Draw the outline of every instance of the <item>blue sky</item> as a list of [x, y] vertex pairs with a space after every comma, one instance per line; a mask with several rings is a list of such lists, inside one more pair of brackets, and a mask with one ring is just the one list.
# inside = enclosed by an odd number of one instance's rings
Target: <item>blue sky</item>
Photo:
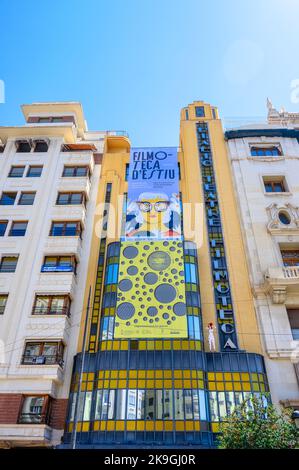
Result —
[[58, 0], [1, 0], [0, 8], [1, 20], [0, 78], [5, 84], [5, 103], [0, 104], [0, 125], [23, 124], [23, 119], [19, 106], [24, 103], [39, 101], [63, 101], [72, 100], [82, 102], [90, 130], [116, 129], [128, 130], [133, 146], [178, 145], [179, 113], [181, 108], [196, 99], [202, 99], [219, 107], [221, 118], [260, 117], [266, 114], [265, 97], [270, 96], [277, 107], [284, 105], [287, 110], [298, 111], [299, 104], [291, 101], [291, 81], [299, 78], [299, 36], [298, 32], [299, 0], [293, 0]]

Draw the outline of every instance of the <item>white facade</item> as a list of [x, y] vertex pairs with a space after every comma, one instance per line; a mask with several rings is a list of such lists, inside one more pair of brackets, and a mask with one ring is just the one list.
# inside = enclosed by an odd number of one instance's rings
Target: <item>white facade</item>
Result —
[[[100, 164], [94, 165], [94, 153], [102, 153], [105, 132], [87, 132], [81, 106], [77, 103], [42, 103], [22, 107], [25, 117], [29, 122], [23, 127], [8, 128], [0, 127], [0, 142], [5, 145], [4, 153], [0, 153], [0, 197], [3, 192], [17, 192], [15, 205], [0, 205], [0, 220], [8, 220], [8, 225], [5, 235], [0, 237], [0, 259], [4, 256], [18, 256], [16, 271], [12, 273], [0, 273], [0, 295], [9, 295], [4, 312], [0, 317], [1, 360], [0, 367], [0, 394], [47, 395], [54, 399], [68, 399], [74, 354], [76, 353], [92, 234], [92, 227], [101, 168]], [[45, 424], [0, 424], [0, 446], [11, 445], [54, 445], [60, 442], [63, 429], [55, 430]], [[38, 341], [61, 341], [64, 347], [63, 364], [44, 364], [22, 365], [22, 358], [26, 341]], [[70, 317], [64, 314], [44, 315], [32, 315], [35, 295], [69, 295], [71, 300]], [[51, 255], [73, 255], [77, 262], [77, 273], [67, 272], [41, 272], [44, 257]], [[82, 236], [49, 236], [52, 221], [80, 221], [82, 225]], [[22, 139], [45, 139], [49, 144], [48, 152], [35, 152], [17, 153], [16, 148], [16, 141]], [[86, 199], [86, 205], [56, 205], [58, 191], [84, 192]], [[90, 177], [62, 177], [65, 166], [87, 165], [90, 170]], [[25, 236], [8, 236], [12, 221], [29, 221]], [[62, 152], [62, 144], [93, 144], [94, 150], [89, 150]], [[36, 193], [33, 205], [17, 205], [19, 194], [23, 191]], [[26, 177], [28, 165], [42, 165], [43, 169], [40, 177]], [[72, 116], [74, 122], [45, 123], [47, 116]], [[8, 177], [11, 166], [26, 166], [23, 177]], [[30, 122], [29, 117], [35, 118], [42, 115], [44, 122]]]
[[[264, 349], [267, 371], [273, 402], [297, 407], [299, 403], [299, 390], [297, 373], [299, 357], [299, 341], [294, 340], [287, 309], [299, 309], [299, 266], [284, 266], [281, 250], [299, 250], [299, 144], [297, 138], [299, 134], [299, 115], [276, 111], [268, 100], [268, 123], [246, 126], [226, 132], [227, 141], [245, 243], [261, 338]], [[284, 192], [267, 192], [265, 184], [273, 182], [283, 182]], [[280, 155], [254, 155], [254, 149], [278, 148]], [[281, 213], [289, 219], [287, 225], [280, 220]]]

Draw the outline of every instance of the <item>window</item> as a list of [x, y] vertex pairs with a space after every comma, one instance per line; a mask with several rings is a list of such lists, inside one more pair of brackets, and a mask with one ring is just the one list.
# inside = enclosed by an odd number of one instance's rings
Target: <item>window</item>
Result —
[[52, 222], [52, 224], [50, 232], [50, 236], [81, 236], [82, 229], [81, 224], [82, 223], [76, 221], [74, 222]]
[[0, 314], [4, 314], [5, 309], [8, 297], [8, 295], [4, 294], [6, 295], [0, 294]]
[[276, 146], [272, 146], [274, 147], [251, 147], [250, 150], [251, 152], [251, 156], [278, 156], [282, 155], [280, 148]]
[[195, 113], [196, 117], [204, 117], [205, 115], [205, 113], [204, 106], [195, 106]]
[[51, 122], [57, 123], [58, 122], [62, 122], [64, 121], [63, 117], [52, 117]]
[[0, 221], [0, 237], [5, 235], [6, 230], [8, 223], [8, 221], [7, 220], [4, 220]]
[[43, 153], [48, 151], [48, 143], [46, 141], [42, 141], [42, 140], [40, 141], [35, 141], [34, 152], [38, 152]]
[[27, 153], [31, 151], [31, 146], [29, 142], [30, 141], [20, 141], [16, 143], [17, 147], [16, 152], [21, 153]]
[[0, 272], [3, 273], [14, 273], [16, 269], [18, 258], [19, 257], [9, 256], [6, 256], [2, 257], [0, 265]]
[[43, 166], [29, 166], [29, 168], [27, 172], [26, 177], [40, 177], [42, 173]]
[[25, 222], [21, 222], [17, 221], [19, 222], [12, 222], [11, 228], [9, 234], [9, 236], [25, 236], [28, 223], [27, 221]]
[[188, 120], [189, 120], [189, 114], [188, 109], [185, 109], [185, 119]]
[[44, 260], [44, 263], [41, 270], [43, 272], [74, 272], [76, 275], [76, 264], [77, 266], [76, 260], [74, 256], [46, 256]]
[[293, 338], [295, 340], [299, 340], [299, 309], [287, 309], [287, 312], [289, 320]]
[[279, 211], [278, 216], [278, 217], [280, 221], [283, 225], [290, 225], [291, 221], [291, 219], [288, 213], [284, 211]]
[[64, 192], [62, 193], [58, 193], [57, 201], [56, 204], [59, 205], [75, 205], [85, 203], [85, 194], [82, 192], [76, 192], [68, 193]]
[[33, 192], [22, 192], [20, 198], [18, 202], [18, 205], [32, 205], [34, 204], [35, 194], [37, 193]]
[[269, 177], [270, 178], [266, 177], [263, 178], [265, 190], [268, 193], [277, 193], [286, 192], [286, 187], [285, 183], [284, 178], [277, 178], [279, 179]]
[[289, 250], [283, 249], [285, 250], [281, 250], [281, 253], [284, 266], [288, 267], [293, 266], [299, 266], [299, 249], [293, 250]]
[[22, 178], [25, 168], [25, 166], [12, 166], [9, 173], [8, 177]]
[[87, 166], [65, 166], [63, 172], [62, 176], [65, 177], [82, 177], [89, 176], [89, 167]]
[[129, 164], [127, 163], [125, 167], [125, 181], [128, 181], [129, 175]]
[[62, 342], [26, 342], [25, 347], [24, 353], [22, 359], [22, 364], [47, 365], [59, 364], [61, 367], [63, 364], [63, 355], [64, 347]]
[[48, 424], [49, 418], [50, 401], [48, 396], [24, 396], [23, 399], [21, 409], [19, 416], [18, 423], [23, 424]]
[[0, 203], [0, 205], [14, 205], [17, 193], [15, 192], [3, 192], [1, 196]]
[[70, 297], [67, 295], [36, 295], [32, 312], [32, 315], [68, 315], [69, 317], [70, 311]]
[[49, 123], [51, 118], [47, 117], [39, 117], [38, 120], [39, 123]]

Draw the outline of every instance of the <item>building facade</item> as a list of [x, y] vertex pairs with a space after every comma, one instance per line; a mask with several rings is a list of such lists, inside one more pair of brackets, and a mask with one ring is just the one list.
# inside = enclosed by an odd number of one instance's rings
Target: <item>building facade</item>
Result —
[[299, 341], [299, 199], [299, 114], [283, 111], [278, 112], [268, 99], [268, 121], [264, 124], [254, 124], [230, 130], [226, 134], [237, 200], [242, 224], [242, 228], [256, 309], [271, 393], [273, 402], [295, 408], [299, 407], [299, 353], [298, 349]]
[[[224, 419], [234, 406], [253, 394], [268, 392], [268, 384], [243, 241], [226, 144], [217, 109], [203, 102], [194, 102], [182, 110], [180, 124], [180, 145], [178, 152], [181, 231], [177, 222], [176, 231], [179, 236], [167, 241], [163, 237], [153, 240], [150, 230], [144, 230], [141, 238], [128, 239], [124, 234], [124, 227], [130, 219], [130, 197], [134, 161], [129, 140], [123, 136], [106, 136], [94, 219], [79, 341], [75, 358], [63, 444], [64, 448], [91, 448], [148, 445], [176, 447], [190, 446], [209, 447], [214, 445], [220, 420]], [[138, 202], [143, 211], [157, 217], [152, 211], [162, 211], [167, 185], [156, 197], [143, 196]]]
[[32, 446], [56, 445], [60, 443], [64, 427], [74, 354], [76, 350], [83, 306], [83, 298], [88, 270], [93, 221], [100, 178], [101, 160], [106, 132], [88, 132], [81, 105], [77, 103], [39, 103], [21, 106], [27, 124], [15, 127], [0, 127], [0, 316], [0, 445], [4, 447], [25, 445]]
[[[252, 395], [272, 394], [272, 401], [295, 407], [298, 402], [298, 386], [293, 358], [298, 332], [298, 180], [298, 143], [297, 116], [276, 112], [269, 102], [269, 124], [223, 132], [217, 108], [198, 100], [181, 110], [179, 148], [133, 149], [126, 133], [109, 131], [88, 132], [80, 103], [38, 103], [21, 107], [27, 123], [22, 127], [0, 127], [0, 446], [57, 446], [65, 448], [118, 448], [131, 446], [186, 447], [213, 447], [220, 424], [236, 405]], [[150, 194], [148, 176], [157, 163], [159, 176], [166, 175], [155, 195]], [[132, 200], [138, 174], [141, 178], [139, 200]], [[132, 215], [136, 207], [143, 213], [137, 221]], [[175, 187], [175, 200], [168, 197], [170, 185]], [[171, 159], [171, 166], [166, 166], [166, 156]]]

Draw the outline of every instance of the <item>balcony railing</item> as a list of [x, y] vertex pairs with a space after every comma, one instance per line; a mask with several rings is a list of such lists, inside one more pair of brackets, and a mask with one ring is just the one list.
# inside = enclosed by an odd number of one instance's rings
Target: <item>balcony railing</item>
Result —
[[299, 280], [299, 266], [294, 266], [290, 267], [286, 267], [282, 268], [283, 272], [284, 278], [289, 279], [294, 279], [298, 278]]
[[286, 266], [282, 267], [268, 268], [268, 270], [266, 273], [266, 279], [286, 280], [295, 281], [299, 280], [299, 266]]
[[[32, 315], [63, 315], [70, 316], [70, 308], [68, 307], [54, 307], [56, 308], [50, 307], [39, 307], [35, 306], [32, 311]], [[0, 308], [1, 310], [1, 306]]]
[[49, 272], [53, 273], [58, 272], [72, 272], [76, 273], [76, 267], [72, 265], [58, 265], [54, 266], [48, 265], [42, 265], [41, 272]]
[[82, 230], [80, 229], [58, 229], [54, 228], [53, 230], [52, 228], [49, 235], [55, 237], [64, 237], [62, 236], [72, 237], [79, 236], [81, 239]]
[[20, 424], [49, 424], [49, 419], [46, 413], [21, 413], [19, 417], [18, 422]]
[[24, 354], [22, 358], [22, 364], [25, 365], [54, 365], [56, 364], [63, 368], [64, 362], [61, 355], [60, 354], [52, 355], [41, 355], [37, 356], [29, 355]]

